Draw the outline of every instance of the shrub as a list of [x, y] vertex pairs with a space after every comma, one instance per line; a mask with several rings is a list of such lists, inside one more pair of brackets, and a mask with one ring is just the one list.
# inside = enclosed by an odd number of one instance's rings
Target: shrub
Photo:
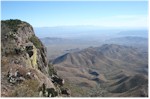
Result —
[[32, 37], [28, 39], [33, 43], [36, 48], [41, 49], [42, 47], [42, 45], [40, 41], [36, 36], [32, 36]]
[[53, 66], [54, 65], [48, 64], [48, 72], [51, 77], [53, 75], [51, 74], [57, 75], [57, 73]]

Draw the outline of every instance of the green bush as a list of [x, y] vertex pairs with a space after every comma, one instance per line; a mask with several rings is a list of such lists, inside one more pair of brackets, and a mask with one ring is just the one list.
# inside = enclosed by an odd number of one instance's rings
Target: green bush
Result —
[[36, 48], [41, 49], [42, 47], [42, 45], [40, 41], [36, 36], [32, 36], [32, 37], [28, 39], [33, 43]]

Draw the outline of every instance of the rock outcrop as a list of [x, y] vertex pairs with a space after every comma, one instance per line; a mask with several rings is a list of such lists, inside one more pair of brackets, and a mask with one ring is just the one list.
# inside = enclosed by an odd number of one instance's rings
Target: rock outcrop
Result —
[[34, 31], [31, 25], [26, 22], [24, 22], [20, 20], [3, 20], [5, 21], [1, 21], [1, 56], [2, 54], [1, 61], [1, 85], [2, 83], [1, 91], [2, 89], [1, 95], [5, 97], [6, 96], [18, 96], [22, 97], [27, 96], [44, 96], [53, 97], [60, 96], [61, 92], [59, 92], [60, 88], [58, 87], [53, 83], [51, 78], [52, 78], [49, 74], [57, 75], [57, 73], [53, 71], [48, 63], [47, 57], [46, 54], [46, 49], [43, 45], [41, 41], [35, 36]]

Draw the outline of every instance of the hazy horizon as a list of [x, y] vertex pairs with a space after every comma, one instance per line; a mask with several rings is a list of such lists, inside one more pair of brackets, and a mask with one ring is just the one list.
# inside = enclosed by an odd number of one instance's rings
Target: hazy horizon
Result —
[[132, 35], [133, 31], [135, 33], [137, 33], [137, 36], [140, 32], [140, 36], [142, 32], [146, 38], [149, 36], [144, 34], [147, 34], [148, 33], [148, 29], [144, 28], [146, 29], [136, 29], [132, 28], [128, 29], [110, 28], [93, 27], [87, 26], [88, 27], [84, 26], [85, 27], [79, 26], [69, 26], [63, 27], [65, 26], [60, 26], [58, 27], [34, 27], [35, 34], [40, 38], [50, 37], [63, 38], [71, 38], [69, 39], [78, 38], [82, 39], [86, 38], [88, 39], [90, 37], [94, 37], [95, 39], [100, 37], [103, 36], [112, 36], [116, 35], [121, 32], [126, 32], [127, 34], [131, 32]]

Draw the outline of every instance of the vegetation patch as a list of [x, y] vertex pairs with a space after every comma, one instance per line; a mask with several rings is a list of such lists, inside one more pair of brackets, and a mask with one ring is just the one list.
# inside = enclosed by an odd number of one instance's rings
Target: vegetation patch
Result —
[[4, 23], [14, 32], [18, 32], [17, 31], [19, 27], [19, 25], [23, 22], [20, 20], [16, 19], [12, 20], [14, 19], [9, 19], [11, 20], [6, 20], [1, 22]]
[[52, 66], [52, 64], [48, 64], [48, 72], [51, 77], [53, 75], [51, 74], [57, 75], [56, 69], [55, 71], [53, 64]]
[[11, 96], [14, 97], [37, 97], [39, 94], [38, 89], [39, 83], [35, 80], [27, 80], [25, 81], [16, 87], [14, 91], [12, 92]]
[[28, 39], [33, 43], [36, 48], [41, 49], [42, 47], [42, 45], [40, 41], [36, 36], [32, 36], [32, 37]]

